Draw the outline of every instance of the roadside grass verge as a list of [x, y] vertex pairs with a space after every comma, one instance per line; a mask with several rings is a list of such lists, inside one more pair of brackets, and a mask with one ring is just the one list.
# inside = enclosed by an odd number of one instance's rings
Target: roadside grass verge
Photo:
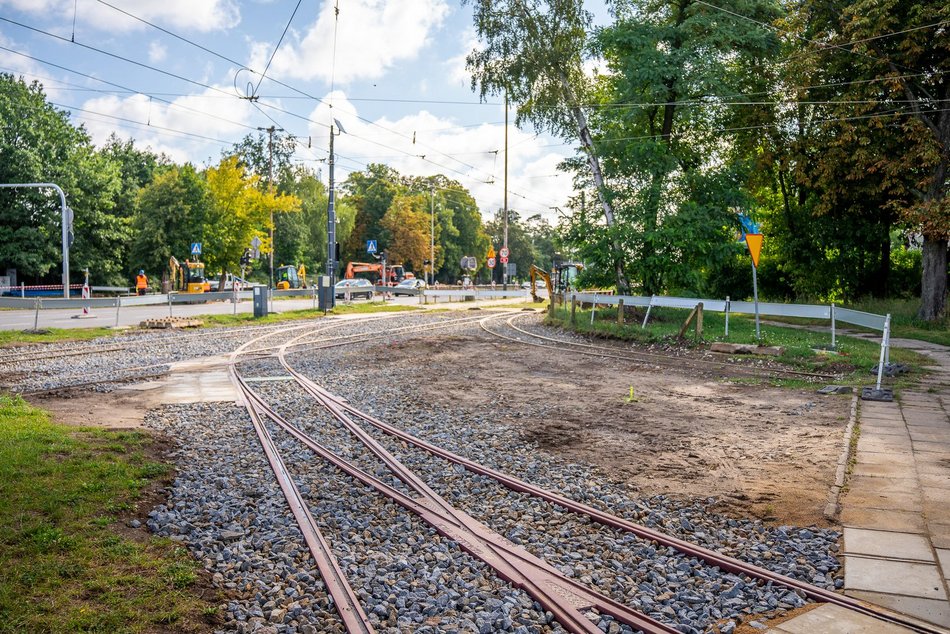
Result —
[[[289, 321], [312, 319], [324, 317], [324, 312], [318, 309], [302, 309], [289, 311], [269, 313], [266, 317], [256, 318], [251, 313], [200, 315], [194, 318], [204, 320], [204, 327], [214, 327], [244, 325], [271, 324]], [[415, 306], [401, 305], [375, 301], [369, 302], [354, 303], [349, 305], [339, 303], [327, 314], [334, 315], [416, 311], [421, 309]]]
[[186, 551], [170, 542], [125, 529], [118, 516], [132, 511], [149, 483], [165, 475], [169, 467], [149, 457], [150, 436], [139, 432], [73, 428], [51, 422], [47, 414], [17, 397], [0, 396], [0, 632], [198, 632], [213, 629], [206, 619], [217, 613], [214, 605], [193, 594], [200, 567]]
[[75, 341], [84, 341], [102, 337], [110, 337], [115, 336], [116, 332], [108, 328], [99, 327], [95, 328], [59, 329], [44, 329], [39, 334], [16, 330], [0, 330], [0, 348], [21, 345], [39, 343], [53, 343]]
[[[641, 328], [644, 313], [640, 310], [625, 314], [625, 325], [617, 324], [617, 308], [598, 308], [591, 324], [591, 310], [577, 310], [576, 321], [572, 326], [569, 308], [558, 308], [553, 317], [547, 317], [546, 322], [563, 328], [590, 335], [648, 344], [661, 343], [696, 347], [719, 341], [756, 344], [754, 318], [732, 314], [729, 319], [729, 336], [725, 336], [725, 317], [722, 313], [704, 312], [703, 341], [695, 341], [693, 324], [688, 328], [682, 340], [676, 338], [689, 313], [687, 309], [653, 308], [646, 328]], [[814, 332], [798, 328], [788, 328], [771, 324], [762, 324], [760, 344], [785, 347], [784, 353], [775, 360], [802, 371], [842, 375], [841, 383], [850, 385], [867, 384], [872, 380], [871, 369], [878, 364], [880, 349], [879, 343], [853, 337], [837, 336], [837, 350], [832, 353], [825, 350], [831, 343], [830, 332]], [[919, 377], [920, 367], [928, 362], [925, 357], [909, 350], [891, 348], [890, 361], [909, 365]], [[898, 386], [906, 384], [909, 378], [902, 378], [897, 382]]]

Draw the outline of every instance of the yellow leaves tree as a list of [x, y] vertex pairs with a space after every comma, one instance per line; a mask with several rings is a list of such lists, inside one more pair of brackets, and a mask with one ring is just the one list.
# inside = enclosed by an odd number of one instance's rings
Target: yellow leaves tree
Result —
[[[424, 260], [428, 258], [430, 246], [430, 216], [426, 197], [418, 195], [396, 195], [381, 222], [381, 226], [390, 233], [391, 240], [387, 247], [389, 262], [406, 264], [407, 269], [415, 271], [421, 276]], [[440, 227], [436, 226], [436, 243], [438, 243]], [[438, 258], [440, 250], [438, 246], [436, 256]]]
[[205, 229], [204, 256], [208, 270], [219, 270], [223, 272], [238, 266], [239, 260], [245, 248], [249, 248], [254, 237], [260, 238], [263, 244], [261, 251], [269, 252], [271, 247], [268, 236], [271, 225], [272, 214], [299, 211], [302, 203], [296, 196], [269, 193], [258, 188], [259, 177], [247, 173], [234, 156], [223, 159], [217, 167], [208, 168], [205, 175], [212, 202]]

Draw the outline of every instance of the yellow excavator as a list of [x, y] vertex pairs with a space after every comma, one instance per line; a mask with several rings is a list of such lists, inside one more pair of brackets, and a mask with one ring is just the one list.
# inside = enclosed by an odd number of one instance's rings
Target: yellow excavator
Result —
[[553, 300], [556, 292], [560, 293], [573, 286], [578, 273], [583, 270], [584, 266], [581, 262], [567, 261], [556, 263], [551, 273], [533, 265], [530, 269], [531, 291], [533, 301], [538, 302], [544, 301], [537, 294], [536, 279], [540, 278], [544, 281], [549, 297]]
[[289, 265], [282, 265], [275, 271], [276, 283], [276, 289], [281, 290], [303, 288], [307, 288], [306, 279], [306, 270], [304, 264], [300, 264], [300, 266], [296, 267]]
[[197, 260], [193, 261], [187, 260], [182, 265], [174, 256], [170, 256], [169, 262], [171, 290], [186, 293], [199, 293], [210, 292], [210, 285], [205, 276], [205, 265]]

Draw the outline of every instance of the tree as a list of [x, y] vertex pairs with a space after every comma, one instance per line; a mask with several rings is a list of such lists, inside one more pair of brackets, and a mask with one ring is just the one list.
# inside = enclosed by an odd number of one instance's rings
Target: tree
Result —
[[[950, 5], [936, 1], [856, 0], [832, 7], [816, 2], [802, 3], [796, 23], [808, 42], [803, 53], [811, 68], [810, 84], [832, 84], [811, 92], [837, 102], [832, 112], [840, 120], [827, 122], [828, 131], [841, 136], [840, 161], [852, 172], [868, 172], [882, 185], [883, 205], [923, 234], [920, 319], [935, 320], [945, 315], [947, 288], [947, 249], [950, 230], [950, 112], [944, 105], [950, 101], [950, 82], [945, 78], [950, 70], [950, 38], [946, 38], [946, 24], [950, 16]], [[827, 74], [847, 76], [848, 81], [834, 83], [823, 80]], [[823, 179], [833, 191], [833, 172]], [[844, 107], [848, 103], [867, 104], [859, 109]], [[883, 236], [878, 240], [883, 249], [886, 242]], [[867, 141], [884, 138], [884, 143]]]
[[294, 196], [265, 192], [258, 187], [259, 177], [255, 175], [247, 175], [235, 156], [222, 160], [217, 167], [207, 168], [205, 175], [211, 202], [204, 230], [205, 245], [202, 253], [209, 270], [220, 270], [223, 274], [237, 266], [241, 256], [254, 237], [262, 238], [264, 252], [273, 248], [264, 230], [269, 228], [271, 215], [300, 210], [300, 200]]
[[[731, 226], [736, 222], [734, 209], [748, 207], [749, 199], [743, 188], [749, 166], [729, 155], [730, 137], [720, 132], [731, 111], [727, 102], [748, 89], [762, 60], [776, 53], [779, 44], [774, 34], [756, 25], [693, 0], [631, 0], [612, 3], [616, 22], [597, 31], [595, 47], [606, 62], [609, 73], [599, 78], [595, 94], [599, 107], [592, 112], [590, 120], [610, 184], [607, 194], [618, 213], [616, 225], [605, 225], [586, 213], [574, 214], [567, 236], [586, 260], [603, 268], [615, 257], [613, 244], [623, 243], [628, 272], [646, 295], [673, 289], [683, 292], [699, 292], [711, 268], [726, 257], [731, 248]], [[732, 7], [756, 21], [772, 21], [778, 12], [769, 0], [748, 0]], [[582, 186], [593, 187], [581, 166], [582, 159], [572, 161]]]
[[[47, 102], [41, 85], [37, 82], [29, 84], [8, 74], [0, 74], [0, 183], [54, 182], [64, 190], [69, 205], [75, 210], [75, 240], [71, 250], [70, 265], [73, 272], [89, 267], [95, 282], [118, 284], [123, 282], [123, 247], [129, 240], [128, 226], [114, 214], [113, 196], [119, 191], [119, 177], [114, 165], [96, 153], [85, 130], [70, 125], [67, 112], [56, 109]], [[0, 189], [0, 269], [15, 268], [21, 277], [52, 281], [61, 261], [61, 218], [59, 197], [52, 190], [31, 189]]]
[[171, 166], [159, 168], [150, 183], [141, 189], [137, 197], [132, 225], [134, 237], [130, 248], [130, 263], [133, 269], [144, 269], [148, 275], [155, 276], [166, 271], [171, 256], [181, 260], [188, 258], [190, 243], [195, 242], [205, 242], [204, 229], [209, 217], [212, 202], [206, 182], [191, 164], [180, 166]]
[[410, 270], [423, 271], [423, 260], [428, 259], [430, 247], [430, 223], [428, 199], [420, 194], [408, 195], [409, 194], [397, 195], [379, 225], [390, 235], [390, 240], [382, 245], [386, 252], [390, 263], [402, 263]]
[[344, 261], [363, 261], [366, 255], [365, 248], [366, 240], [374, 239], [380, 244], [390, 244], [392, 240], [386, 229], [381, 222], [391, 206], [395, 197], [406, 190], [397, 171], [387, 166], [379, 164], [370, 164], [364, 172], [351, 172], [341, 187], [347, 201], [356, 211], [353, 230], [345, 242], [341, 241]]
[[[589, 95], [589, 82], [584, 73], [583, 66], [591, 17], [583, 8], [583, 0], [537, 0], [528, 5], [528, 0], [473, 0], [475, 30], [485, 45], [467, 56], [467, 68], [472, 74], [472, 89], [478, 88], [482, 99], [487, 95], [503, 95], [517, 104], [517, 124], [527, 121], [560, 137], [579, 139], [608, 229], [615, 225], [615, 213], [585, 113], [582, 107]], [[612, 262], [618, 288], [623, 293], [630, 288], [624, 270], [623, 250], [619, 240], [611, 237]]]

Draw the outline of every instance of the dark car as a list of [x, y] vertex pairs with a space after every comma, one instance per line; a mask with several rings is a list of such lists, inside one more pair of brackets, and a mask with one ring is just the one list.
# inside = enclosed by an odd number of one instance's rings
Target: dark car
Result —
[[374, 286], [369, 280], [358, 278], [352, 279], [345, 279], [338, 282], [335, 286], [335, 296], [338, 298], [345, 298], [348, 293], [350, 298], [359, 297], [364, 297], [371, 300], [374, 292]]
[[407, 278], [392, 288], [392, 295], [416, 295], [427, 286], [425, 280], [418, 278]]

